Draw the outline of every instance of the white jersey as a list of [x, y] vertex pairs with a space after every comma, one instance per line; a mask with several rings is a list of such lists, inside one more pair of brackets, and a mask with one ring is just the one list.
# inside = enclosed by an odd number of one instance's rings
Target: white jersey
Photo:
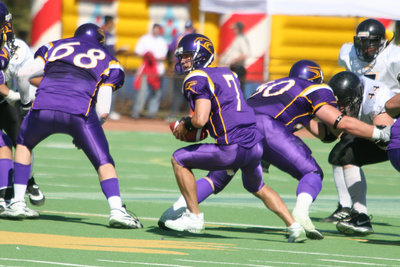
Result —
[[[25, 104], [29, 103], [32, 99], [32, 94], [36, 89], [30, 84], [29, 80], [29, 76], [21, 74], [21, 70], [28, 65], [33, 63], [34, 59], [33, 54], [29, 46], [22, 40], [15, 38], [14, 43], [17, 48], [13, 56], [10, 55], [10, 60], [8, 64], [7, 68], [4, 72], [5, 80], [10, 89], [18, 89], [21, 95], [21, 103]], [[8, 51], [11, 51], [10, 47], [6, 44], [5, 46]], [[16, 82], [16, 84], [13, 83]]]
[[374, 118], [378, 115], [386, 112], [385, 109], [385, 104], [394, 94], [384, 83], [377, 81], [361, 76], [360, 79], [364, 86], [363, 98], [361, 106], [359, 113], [358, 119], [364, 122], [369, 124], [373, 124]]
[[357, 57], [356, 51], [353, 43], [344, 43], [341, 48], [338, 61], [339, 65], [345, 67], [347, 71], [350, 71], [359, 75], [368, 77], [371, 79], [385, 83], [387, 87], [395, 93], [395, 94], [400, 93], [400, 84], [398, 80], [400, 77], [400, 47], [392, 43], [391, 43], [379, 53], [375, 60], [369, 63], [361, 60]]

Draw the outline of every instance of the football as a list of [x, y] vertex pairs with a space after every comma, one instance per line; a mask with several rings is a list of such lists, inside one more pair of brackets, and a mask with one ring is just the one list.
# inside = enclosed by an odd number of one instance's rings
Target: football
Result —
[[[188, 142], [197, 142], [205, 139], [208, 135], [208, 133], [205, 127], [202, 128], [193, 130], [194, 131], [188, 131], [185, 137], [185, 141]], [[178, 120], [171, 123], [170, 126], [171, 131], [173, 132], [175, 128], [179, 125], [180, 121], [181, 120]]]

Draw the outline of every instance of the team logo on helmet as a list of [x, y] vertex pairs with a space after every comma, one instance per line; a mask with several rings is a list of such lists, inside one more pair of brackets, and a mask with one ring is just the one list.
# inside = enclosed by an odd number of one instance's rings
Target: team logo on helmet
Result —
[[321, 68], [320, 68], [316, 66], [307, 66], [307, 70], [310, 72], [316, 74], [312, 77], [308, 79], [311, 80], [315, 80], [321, 78], [322, 78], [321, 75]]
[[103, 44], [105, 41], [105, 37], [106, 39], [104, 31], [100, 28], [97, 29], [98, 33], [102, 36], [102, 39], [98, 42], [101, 44]]
[[194, 44], [195, 43], [199, 42], [200, 45], [208, 51], [208, 52], [212, 54], [213, 52], [211, 48], [213, 47], [213, 45], [209, 39], [205, 37], [198, 37], [194, 40]]

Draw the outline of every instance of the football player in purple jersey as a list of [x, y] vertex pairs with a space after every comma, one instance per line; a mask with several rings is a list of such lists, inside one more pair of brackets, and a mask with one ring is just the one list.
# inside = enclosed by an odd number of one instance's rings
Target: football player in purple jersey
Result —
[[[187, 146], [173, 152], [172, 161], [173, 168], [179, 188], [187, 203], [187, 209], [177, 218], [169, 218], [159, 226], [178, 231], [201, 232], [204, 227], [204, 218], [198, 207], [198, 202], [202, 197], [197, 195], [195, 178], [191, 170], [196, 169], [209, 170], [208, 179], [212, 180], [221, 173], [227, 173], [232, 176], [240, 169], [242, 173], [242, 180], [245, 188], [259, 198], [285, 222], [289, 230], [289, 242], [301, 242], [305, 240], [305, 231], [293, 218], [285, 204], [277, 193], [263, 183], [260, 159], [262, 152], [261, 140], [262, 136], [256, 128], [256, 119], [253, 111], [245, 102], [237, 76], [227, 68], [213, 68], [209, 67], [214, 58], [214, 47], [209, 38], [203, 35], [194, 33], [185, 35], [178, 44], [175, 54], [178, 59], [175, 70], [179, 73], [187, 73], [182, 89], [183, 94], [190, 104], [194, 112], [193, 116], [184, 118], [175, 129], [173, 133], [177, 139], [184, 140], [185, 132], [204, 127], [208, 129], [210, 136], [216, 140], [216, 144], [204, 143]], [[212, 184], [203, 179], [203, 185], [211, 188]]]
[[123, 69], [117, 60], [107, 52], [103, 45], [105, 38], [103, 30], [94, 24], [88, 23], [78, 27], [73, 37], [55, 41], [41, 47], [35, 54], [35, 62], [37, 66], [37, 72], [32, 75], [44, 75], [36, 92], [36, 98], [30, 111], [23, 121], [17, 140], [14, 167], [15, 172], [14, 185], [15, 196], [5, 210], [7, 217], [18, 218], [32, 218], [40, 216], [38, 212], [27, 207], [24, 198], [31, 167], [31, 152], [36, 145], [49, 136], [56, 133], [63, 133], [72, 136], [75, 145], [83, 150], [97, 171], [101, 187], [110, 207], [109, 226], [119, 228], [142, 228], [142, 225], [136, 217], [128, 214], [121, 200], [118, 180], [113, 160], [110, 154], [107, 140], [101, 125], [106, 119], [110, 110], [112, 91], [120, 88], [123, 84], [125, 75]]
[[[0, 97], [0, 128], [11, 138], [13, 146], [15, 147], [18, 133], [24, 116], [30, 107], [32, 98], [35, 95], [29, 91], [34, 92], [35, 88], [29, 84], [29, 73], [22, 74], [22, 69], [33, 63], [33, 54], [27, 44], [21, 39], [15, 38], [12, 23], [12, 15], [4, 3], [0, 1], [0, 34], [5, 47], [1, 46], [0, 57], [0, 68], [4, 74], [4, 82], [10, 86], [9, 94], [6, 98]], [[27, 193], [30, 201], [34, 205], [43, 205], [45, 201], [45, 197], [36, 183], [32, 175], [28, 183]], [[0, 189], [0, 201], [4, 199], [7, 201], [12, 197], [13, 191], [12, 184], [11, 187]], [[18, 92], [14, 91], [18, 88]]]
[[[248, 99], [247, 103], [254, 111], [256, 115], [256, 124], [259, 131], [263, 133], [264, 137], [262, 141], [263, 149], [263, 160], [290, 174], [299, 181], [296, 192], [297, 200], [292, 213], [295, 220], [302, 224], [309, 239], [323, 239], [323, 235], [316, 229], [309, 217], [309, 210], [312, 203], [316, 198], [321, 190], [322, 186], [323, 173], [320, 167], [312, 156], [311, 151], [301, 139], [293, 134], [296, 125], [301, 124], [308, 128], [313, 134], [328, 143], [335, 140], [340, 131], [345, 131], [354, 135], [375, 140], [384, 141], [389, 141], [389, 133], [387, 128], [380, 129], [343, 114], [337, 109], [336, 99], [331, 88], [323, 82], [323, 72], [317, 63], [307, 60], [302, 60], [293, 64], [288, 77], [268, 82], [258, 87], [257, 91]], [[208, 176], [197, 181], [198, 194], [202, 194], [201, 201], [213, 193], [218, 193], [228, 184], [232, 177], [228, 172], [218, 172], [211, 181]], [[161, 216], [160, 222], [170, 217], [175, 217], [182, 211], [181, 207], [186, 204], [179, 200]], [[323, 122], [318, 123], [312, 118], [316, 118]]]
[[392, 125], [391, 132], [391, 136], [390, 141], [387, 147], [387, 151], [389, 159], [391, 163], [396, 170], [400, 172], [400, 119], [399, 121], [400, 113], [400, 94], [397, 94], [386, 102], [385, 107], [387, 114], [396, 119], [395, 123]]

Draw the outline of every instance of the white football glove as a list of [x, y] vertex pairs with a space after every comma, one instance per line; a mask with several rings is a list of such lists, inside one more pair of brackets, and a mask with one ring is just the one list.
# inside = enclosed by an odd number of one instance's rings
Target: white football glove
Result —
[[375, 126], [374, 129], [372, 137], [376, 144], [383, 145], [388, 144], [390, 140], [390, 137], [391, 125], [387, 126], [379, 125], [380, 126]]
[[20, 100], [20, 95], [19, 93], [12, 90], [9, 90], [9, 94], [5, 97], [5, 99], [10, 105], [14, 106], [16, 102]]

